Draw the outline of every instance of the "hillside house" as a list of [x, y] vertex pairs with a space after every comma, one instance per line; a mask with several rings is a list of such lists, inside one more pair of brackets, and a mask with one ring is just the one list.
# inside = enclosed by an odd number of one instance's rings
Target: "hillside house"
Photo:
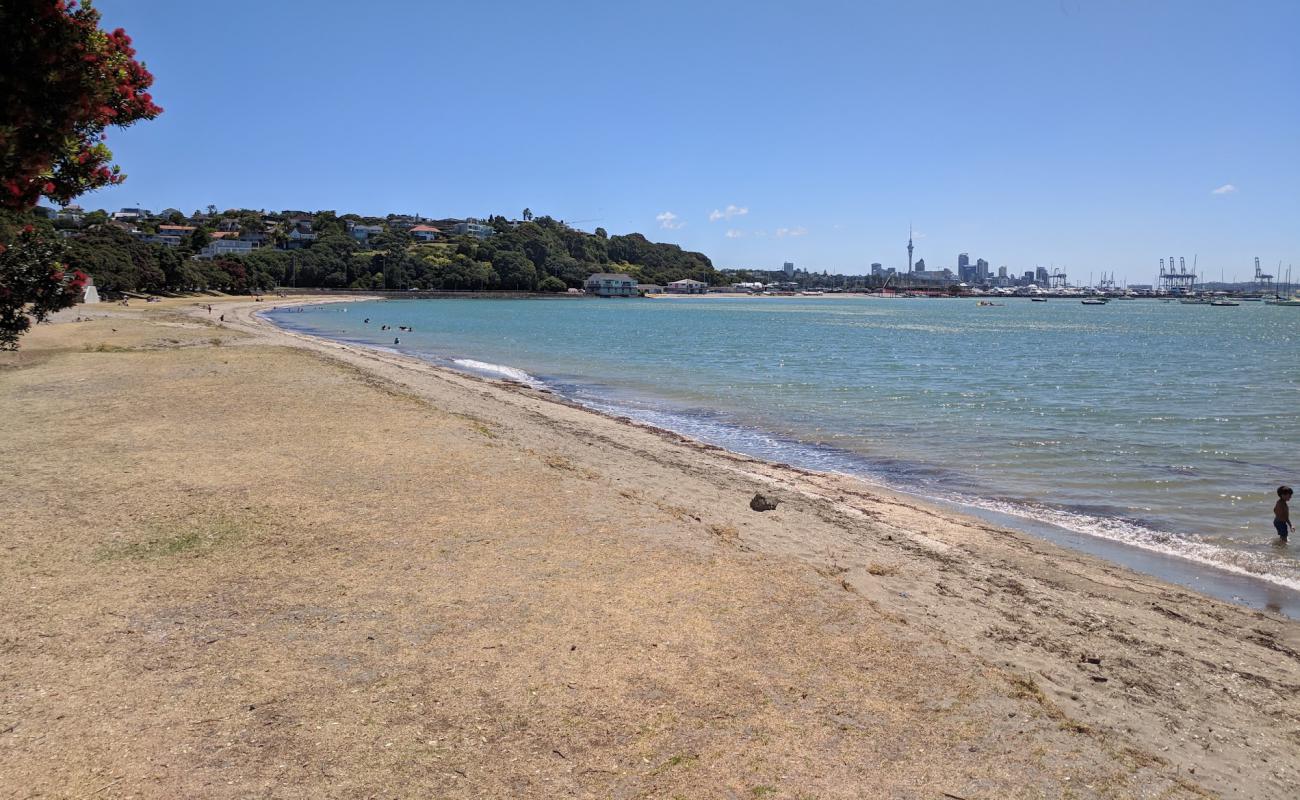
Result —
[[348, 231], [351, 236], [359, 242], [366, 243], [370, 237], [382, 234], [384, 229], [382, 225], [378, 224], [367, 224], [359, 223], [349, 220], [347, 224]]
[[409, 232], [414, 239], [424, 242], [431, 242], [436, 240], [441, 235], [441, 231], [436, 227], [428, 225], [415, 225], [409, 229]]
[[483, 240], [495, 234], [495, 230], [492, 226], [484, 224], [475, 219], [471, 218], [463, 222], [458, 223], [452, 227], [452, 233], [456, 235], [470, 235]]
[[215, 238], [197, 254], [196, 258], [206, 260], [227, 256], [247, 255], [255, 249], [254, 243], [236, 238]]

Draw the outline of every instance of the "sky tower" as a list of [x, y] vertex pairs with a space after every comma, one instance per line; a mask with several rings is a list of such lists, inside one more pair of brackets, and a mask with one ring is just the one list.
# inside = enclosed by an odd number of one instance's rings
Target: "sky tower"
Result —
[[907, 246], [908, 256], [908, 272], [909, 274], [913, 272], [913, 251], [912, 228], [909, 222], [909, 238]]

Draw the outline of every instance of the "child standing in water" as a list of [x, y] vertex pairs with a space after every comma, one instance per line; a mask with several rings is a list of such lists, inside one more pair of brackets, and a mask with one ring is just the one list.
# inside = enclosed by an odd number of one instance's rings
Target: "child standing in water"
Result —
[[1288, 539], [1289, 533], [1294, 530], [1294, 525], [1290, 522], [1288, 502], [1293, 494], [1291, 487], [1283, 485], [1276, 490], [1279, 498], [1274, 507], [1274, 527], [1284, 543]]

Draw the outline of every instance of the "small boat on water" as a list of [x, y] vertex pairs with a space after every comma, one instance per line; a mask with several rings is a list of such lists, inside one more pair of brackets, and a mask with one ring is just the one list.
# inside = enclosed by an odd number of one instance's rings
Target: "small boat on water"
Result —
[[1047, 302], [1049, 298], [1035, 297], [1030, 297], [1031, 302]]
[[1207, 305], [1211, 304], [1211, 301], [1203, 298], [1191, 298], [1189, 299], [1185, 299], [1179, 300], [1180, 304], [1189, 305]]
[[1217, 307], [1233, 307], [1238, 306], [1241, 304], [1236, 301], [1228, 299], [1215, 299], [1208, 304]]
[[1107, 300], [1100, 298], [1089, 298], [1079, 301], [1084, 305], [1107, 305]]
[[998, 307], [1003, 306], [1006, 304], [984, 300], [980, 300], [977, 304], [977, 306], [982, 307]]
[[1266, 305], [1296, 307], [1300, 307], [1300, 299], [1280, 299], [1268, 300], [1264, 301]]

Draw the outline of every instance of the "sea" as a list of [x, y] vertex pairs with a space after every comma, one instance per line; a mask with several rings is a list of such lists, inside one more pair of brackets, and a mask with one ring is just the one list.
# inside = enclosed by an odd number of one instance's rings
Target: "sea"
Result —
[[1271, 525], [1277, 485], [1300, 483], [1300, 309], [1251, 303], [1225, 308], [1142, 299], [1092, 306], [1065, 298], [1040, 302], [1011, 298], [983, 307], [973, 299], [882, 298], [830, 295], [785, 297], [426, 299], [345, 302], [269, 310], [264, 316], [290, 330], [402, 353], [469, 373], [541, 386], [597, 410], [666, 428], [733, 451], [808, 468], [838, 472], [965, 511], [1231, 601], [1300, 618], [1300, 538], [1283, 545]]

